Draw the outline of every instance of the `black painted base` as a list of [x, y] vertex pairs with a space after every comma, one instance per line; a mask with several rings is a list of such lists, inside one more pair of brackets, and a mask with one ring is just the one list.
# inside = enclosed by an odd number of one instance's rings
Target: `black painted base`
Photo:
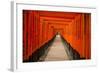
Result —
[[71, 43], [68, 43], [62, 36], [62, 40], [64, 44], [65, 44], [68, 49], [68, 51], [70, 54], [72, 60], [77, 60], [84, 59], [86, 58], [81, 58], [79, 53], [77, 53], [79, 52], [75, 50], [70, 44]]
[[52, 43], [54, 41], [55, 37], [55, 35], [51, 40], [46, 43], [33, 53], [32, 54], [29, 58], [28, 60], [22, 61], [26, 63], [27, 62], [35, 62], [39, 61], [39, 58], [44, 55], [45, 52]]

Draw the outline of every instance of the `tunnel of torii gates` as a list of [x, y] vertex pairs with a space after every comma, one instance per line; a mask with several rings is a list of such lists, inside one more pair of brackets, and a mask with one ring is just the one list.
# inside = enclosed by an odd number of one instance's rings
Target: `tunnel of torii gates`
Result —
[[67, 12], [62, 12], [50, 11], [46, 11], [30, 10], [23, 10], [23, 61], [25, 62], [29, 60], [31, 55], [36, 55], [33, 57], [37, 58], [35, 57], [39, 54], [35, 53], [38, 52], [41, 48], [41, 46], [45, 45], [47, 43], [58, 33], [60, 33], [60, 34], [66, 41], [70, 43], [70, 44], [73, 48], [74, 49], [80, 54], [80, 58], [89, 59], [91, 59], [91, 43], [90, 45], [91, 41], [91, 14], [89, 13], [83, 13]]

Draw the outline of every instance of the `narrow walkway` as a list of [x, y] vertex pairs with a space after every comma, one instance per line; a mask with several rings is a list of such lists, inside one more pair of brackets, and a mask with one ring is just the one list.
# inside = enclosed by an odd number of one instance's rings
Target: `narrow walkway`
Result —
[[56, 35], [56, 37], [52, 45], [48, 48], [49, 50], [45, 58], [44, 57], [44, 61], [58, 61], [69, 60], [69, 58], [65, 50], [65, 48], [60, 36], [61, 35]]

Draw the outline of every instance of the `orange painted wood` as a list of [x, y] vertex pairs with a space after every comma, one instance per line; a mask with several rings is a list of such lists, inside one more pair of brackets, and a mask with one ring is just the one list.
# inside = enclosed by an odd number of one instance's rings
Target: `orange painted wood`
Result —
[[74, 49], [78, 51], [81, 57], [85, 57], [86, 59], [90, 59], [91, 57], [91, 43], [90, 45], [91, 41], [91, 17], [90, 17], [91, 15], [87, 13], [81, 13], [65, 12], [61, 12], [45, 11], [41, 11], [27, 10], [23, 10], [23, 58], [24, 60], [29, 58], [29, 56], [42, 46], [54, 37], [58, 31], [65, 39], [65, 40], [69, 42]]

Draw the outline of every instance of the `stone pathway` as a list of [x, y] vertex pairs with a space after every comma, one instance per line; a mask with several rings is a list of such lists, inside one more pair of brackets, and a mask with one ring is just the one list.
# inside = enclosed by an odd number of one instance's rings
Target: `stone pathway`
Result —
[[56, 37], [53, 43], [49, 48], [49, 50], [44, 60], [45, 61], [58, 61], [69, 60], [69, 58], [65, 50], [65, 48], [60, 36], [61, 35], [56, 35]]

